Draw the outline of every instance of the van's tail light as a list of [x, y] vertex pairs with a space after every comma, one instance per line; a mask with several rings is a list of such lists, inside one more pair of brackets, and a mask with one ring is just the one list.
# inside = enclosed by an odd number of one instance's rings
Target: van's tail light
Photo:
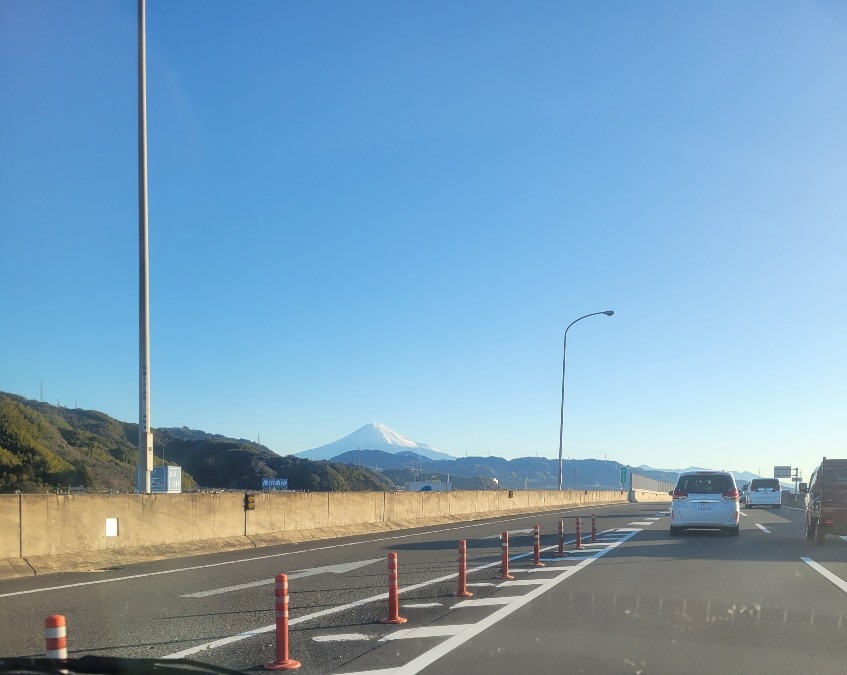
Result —
[[731, 500], [736, 500], [739, 498], [739, 494], [737, 488], [733, 486], [733, 488], [723, 493], [722, 496], [724, 499]]
[[685, 499], [688, 497], [688, 493], [685, 491], [678, 488], [674, 490], [673, 495], [673, 499]]

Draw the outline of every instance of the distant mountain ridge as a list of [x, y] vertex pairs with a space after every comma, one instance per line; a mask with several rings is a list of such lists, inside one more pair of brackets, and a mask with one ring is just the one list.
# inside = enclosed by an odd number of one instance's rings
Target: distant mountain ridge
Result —
[[391, 454], [412, 451], [430, 459], [455, 459], [451, 456], [437, 450], [425, 443], [418, 443], [378, 422], [372, 422], [361, 427], [350, 434], [334, 442], [315, 448], [296, 453], [295, 456], [315, 460], [327, 460], [347, 452], [366, 450], [376, 450]]
[[[353, 450], [331, 458], [333, 462], [365, 466], [395, 476], [394, 471], [405, 471], [406, 480], [418, 473], [424, 477], [432, 475], [447, 475], [468, 478], [496, 479], [500, 487], [516, 489], [553, 489], [558, 487], [558, 460], [539, 457], [523, 457], [508, 460], [500, 457], [465, 457], [454, 459], [432, 459], [409, 452], [389, 453], [377, 450]], [[606, 460], [581, 459], [565, 461], [563, 485], [567, 489], [575, 487], [582, 489], [619, 489], [621, 463]], [[640, 471], [644, 475], [653, 478], [650, 472]]]

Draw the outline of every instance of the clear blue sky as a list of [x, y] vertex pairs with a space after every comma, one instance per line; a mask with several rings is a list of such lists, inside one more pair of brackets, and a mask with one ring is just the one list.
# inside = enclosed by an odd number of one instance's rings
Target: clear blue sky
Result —
[[[812, 468], [822, 455], [847, 456], [847, 318], [847, 5], [841, 2], [347, 2], [310, 3], [148, 0], [148, 71], [153, 425], [183, 425], [261, 441], [282, 454], [328, 443], [373, 419], [449, 453], [556, 456], [562, 332], [571, 319], [611, 308], [616, 316], [584, 320], [569, 333], [564, 454], [675, 468], [696, 464], [766, 472], [775, 463]], [[0, 282], [2, 289], [0, 389], [37, 399], [42, 379], [46, 398], [137, 421], [137, 236], [135, 3], [130, 0], [1, 0], [0, 5]]]

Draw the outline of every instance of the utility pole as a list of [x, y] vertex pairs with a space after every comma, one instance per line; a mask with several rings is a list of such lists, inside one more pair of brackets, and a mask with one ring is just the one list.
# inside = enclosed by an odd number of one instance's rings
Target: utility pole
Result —
[[146, 0], [138, 0], [138, 176], [139, 242], [139, 422], [138, 459], [136, 489], [140, 493], [151, 494], [151, 474], [153, 463], [153, 434], [151, 428], [149, 327], [149, 281], [148, 226], [147, 145], [146, 109]]

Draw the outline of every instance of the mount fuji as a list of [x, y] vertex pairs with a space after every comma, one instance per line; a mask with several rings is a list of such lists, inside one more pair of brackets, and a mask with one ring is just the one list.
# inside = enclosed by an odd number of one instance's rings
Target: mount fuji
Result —
[[415, 442], [384, 425], [376, 422], [372, 422], [358, 429], [352, 433], [334, 442], [315, 448], [299, 452], [294, 456], [315, 460], [331, 459], [346, 452], [359, 450], [379, 450], [393, 454], [405, 452], [419, 453], [423, 456], [432, 459], [454, 459], [454, 457], [436, 450], [427, 444]]

